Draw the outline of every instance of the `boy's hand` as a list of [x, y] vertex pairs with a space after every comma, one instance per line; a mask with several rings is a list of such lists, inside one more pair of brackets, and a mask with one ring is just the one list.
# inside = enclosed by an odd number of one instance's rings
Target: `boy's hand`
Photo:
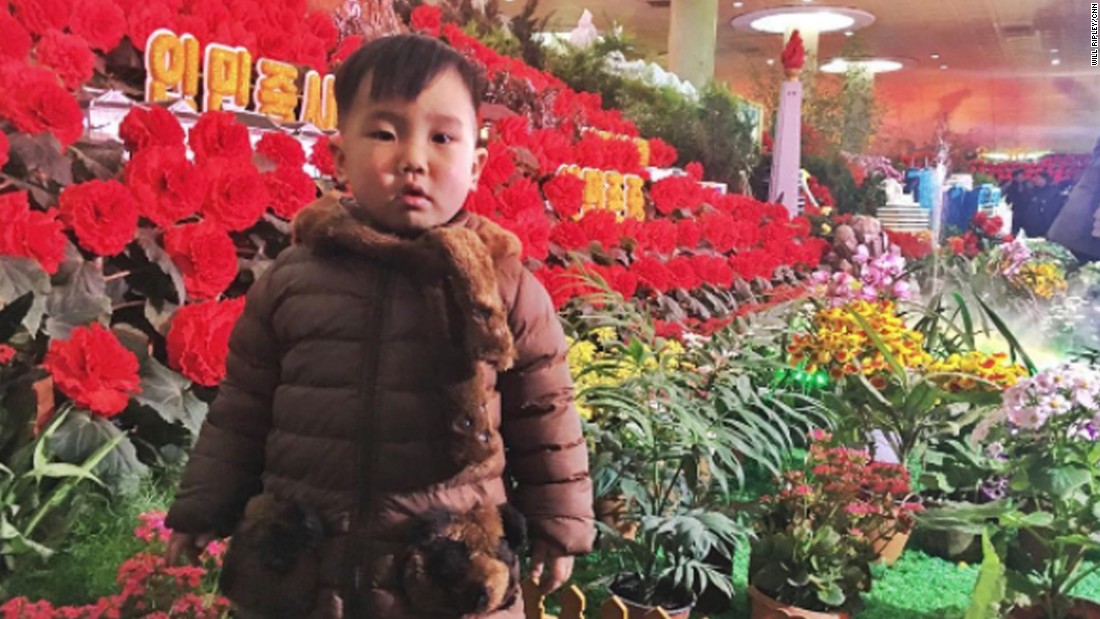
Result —
[[167, 544], [166, 559], [168, 566], [177, 566], [181, 555], [192, 565], [198, 565], [200, 561], [200, 554], [211, 541], [215, 538], [215, 534], [211, 532], [206, 532], [195, 534], [172, 532]]
[[565, 554], [552, 545], [536, 539], [533, 544], [531, 559], [531, 577], [539, 586], [543, 594], [549, 594], [561, 587], [570, 579], [574, 563], [574, 557]]

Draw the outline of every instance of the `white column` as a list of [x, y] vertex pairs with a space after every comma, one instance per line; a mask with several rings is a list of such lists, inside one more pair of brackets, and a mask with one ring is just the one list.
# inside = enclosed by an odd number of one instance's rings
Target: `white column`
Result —
[[669, 70], [698, 87], [701, 87], [713, 79], [714, 72], [718, 15], [718, 0], [671, 0], [671, 19], [669, 33]]

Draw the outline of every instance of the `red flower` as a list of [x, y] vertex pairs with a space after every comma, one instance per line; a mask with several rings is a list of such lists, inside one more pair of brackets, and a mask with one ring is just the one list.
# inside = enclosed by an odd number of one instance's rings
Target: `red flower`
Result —
[[51, 28], [60, 30], [65, 28], [69, 21], [71, 6], [69, 0], [13, 0], [9, 3], [14, 6], [14, 14], [30, 32], [36, 35], [41, 35]]
[[579, 213], [583, 204], [585, 184], [584, 180], [571, 174], [558, 174], [543, 185], [543, 191], [557, 214], [562, 219], [571, 219]]
[[657, 211], [664, 215], [668, 215], [679, 209], [695, 209], [703, 200], [703, 192], [695, 180], [688, 176], [672, 176], [653, 183], [650, 193]]
[[717, 256], [703, 255], [699, 255], [691, 257], [692, 265], [702, 282], [724, 288], [731, 286], [733, 282], [733, 271], [728, 262], [721, 257]]
[[633, 273], [654, 292], [663, 293], [671, 289], [675, 280], [675, 276], [665, 263], [650, 257], [643, 257], [634, 261], [631, 267]]
[[0, 168], [2, 168], [9, 162], [9, 156], [10, 144], [6, 134], [0, 131]]
[[183, 274], [187, 294], [191, 297], [199, 299], [214, 298], [223, 293], [236, 277], [238, 270], [238, 262], [235, 246], [229, 235], [221, 227], [206, 221], [194, 224], [187, 224], [169, 229], [164, 236], [164, 248]]
[[119, 127], [119, 134], [128, 150], [134, 152], [149, 146], [160, 146], [178, 148], [182, 151], [184, 140], [184, 130], [174, 115], [166, 109], [156, 105], [148, 107], [134, 106], [126, 115]]
[[55, 274], [64, 256], [66, 241], [61, 222], [57, 221], [58, 212], [55, 208], [45, 212], [30, 210], [26, 192], [15, 192], [0, 195], [0, 221], [5, 222], [0, 228], [0, 255], [23, 257], [36, 260], [45, 272]]
[[330, 142], [327, 136], [321, 136], [315, 143], [311, 150], [309, 162], [315, 166], [323, 175], [331, 177], [336, 174], [334, 158], [330, 149]]
[[32, 135], [50, 131], [58, 140], [62, 147], [66, 148], [78, 139], [83, 131], [83, 115], [77, 102], [71, 93], [58, 84], [52, 71], [10, 61], [0, 69], [0, 91], [6, 94], [0, 98], [0, 116], [7, 118], [21, 131]]
[[262, 215], [270, 199], [264, 180], [256, 169], [251, 163], [237, 159], [210, 159], [203, 166], [209, 180], [205, 199], [201, 208], [203, 216], [220, 224], [230, 231], [241, 231], [253, 225]]
[[206, 386], [216, 386], [225, 376], [230, 334], [236, 322], [244, 310], [246, 300], [242, 297], [224, 302], [208, 301], [181, 307], [174, 315], [167, 338], [167, 353], [169, 366], [179, 371], [188, 379]]
[[0, 58], [6, 58], [23, 61], [28, 55], [31, 47], [31, 38], [25, 27], [9, 14], [0, 12]]
[[128, 187], [115, 180], [93, 180], [67, 187], [61, 194], [59, 203], [62, 220], [73, 228], [81, 246], [99, 255], [112, 256], [121, 252], [134, 237], [137, 228], [138, 210], [137, 202]]
[[87, 326], [76, 327], [68, 340], [52, 339], [44, 361], [44, 367], [52, 376], [57, 388], [82, 408], [102, 417], [111, 417], [125, 409], [129, 401], [130, 395], [141, 391], [138, 374], [139, 364], [136, 355], [121, 344], [112, 332], [98, 323]]
[[493, 126], [493, 130], [500, 142], [505, 145], [510, 146], [527, 146], [530, 138], [530, 130], [528, 117], [521, 115], [507, 117], [498, 121]]
[[122, 10], [111, 0], [77, 0], [74, 5], [73, 12], [69, 22], [69, 27], [72, 32], [86, 40], [91, 48], [98, 51], [107, 52], [113, 50], [118, 44], [126, 31], [126, 17]]
[[289, 220], [304, 207], [316, 199], [317, 195], [317, 185], [301, 168], [281, 167], [276, 170], [262, 175], [269, 195], [272, 200], [272, 209], [279, 217]]
[[4, 344], [0, 344], [0, 365], [5, 365], [11, 361], [14, 357], [16, 353], [15, 349], [8, 345]]
[[57, 30], [49, 30], [39, 41], [35, 51], [37, 60], [42, 64], [53, 69], [65, 86], [71, 89], [75, 89], [91, 78], [94, 72], [95, 56], [89, 49], [87, 42], [79, 36], [65, 34]]
[[442, 23], [442, 10], [438, 7], [426, 4], [422, 4], [412, 11], [410, 19], [410, 23], [412, 30], [428, 34], [432, 36], [438, 36]]
[[[149, 2], [140, 5], [137, 9], [129, 13], [127, 34], [134, 48], [140, 51], [144, 51], [150, 35], [159, 28], [166, 28], [175, 31], [176, 27], [177, 12], [171, 9], [167, 4], [159, 2]], [[217, 42], [232, 45], [238, 43], [222, 37], [216, 37]]]
[[658, 219], [643, 223], [642, 228], [643, 233], [638, 240], [640, 249], [648, 249], [662, 255], [668, 255], [675, 251], [677, 244], [677, 231], [676, 224], [667, 219]]
[[681, 256], [674, 258], [667, 263], [668, 267], [673, 274], [674, 282], [674, 287], [684, 290], [691, 290], [700, 286], [701, 279], [694, 269], [692, 259], [688, 257]]
[[488, 147], [488, 158], [482, 170], [479, 182], [479, 186], [495, 191], [514, 175], [516, 168], [510, 150], [498, 142], [491, 142]]
[[206, 194], [207, 180], [203, 171], [187, 161], [182, 149], [164, 146], [150, 146], [137, 152], [125, 168], [126, 182], [137, 199], [141, 215], [163, 228], [168, 228], [176, 222], [192, 215], [198, 211]]
[[610, 268], [605, 278], [612, 289], [619, 293], [625, 299], [630, 300], [635, 294], [639, 284], [639, 277], [624, 267], [617, 265]]
[[703, 180], [704, 172], [702, 165], [698, 162], [691, 162], [685, 166], [685, 170], [689, 176], [698, 182]]
[[252, 151], [247, 128], [241, 123], [237, 121], [233, 113], [224, 111], [205, 112], [190, 131], [188, 142], [198, 162], [217, 157], [233, 159], [251, 159]]
[[523, 246], [523, 259], [532, 258], [540, 261], [545, 259], [549, 252], [550, 229], [548, 220], [542, 212], [530, 210], [524, 210], [517, 213], [514, 218], [497, 221], [503, 226], [516, 234]]
[[490, 189], [482, 187], [477, 190], [469, 192], [463, 208], [469, 212], [488, 217], [494, 218], [499, 216], [498, 211], [499, 203], [496, 197]]
[[589, 239], [580, 224], [571, 220], [567, 220], [559, 223], [551, 229], [550, 237], [550, 241], [564, 250], [585, 249], [589, 246]]
[[359, 35], [346, 36], [342, 41], [337, 48], [332, 54], [330, 58], [330, 64], [337, 65], [344, 61], [364, 44], [364, 38]]
[[306, 157], [301, 145], [296, 139], [285, 133], [279, 132], [268, 132], [257, 142], [256, 151], [278, 167], [284, 166], [300, 169], [305, 163]]
[[332, 15], [324, 11], [313, 11], [306, 16], [305, 25], [308, 30], [323, 43], [325, 53], [332, 50], [339, 44], [339, 31], [334, 22]]
[[653, 167], [668, 167], [675, 163], [678, 156], [676, 149], [664, 141], [659, 138], [648, 139], [650, 152], [649, 165]]
[[509, 219], [517, 217], [520, 213], [533, 212], [545, 219], [545, 206], [537, 185], [527, 178], [523, 177], [516, 180], [497, 195], [503, 217]]
[[653, 322], [656, 336], [668, 339], [681, 340], [684, 335], [684, 327], [680, 323], [674, 322], [667, 322], [662, 320], [654, 319]]
[[620, 245], [621, 231], [616, 221], [615, 215], [609, 211], [599, 210], [594, 210], [585, 213], [579, 222], [586, 236], [591, 240], [600, 243], [606, 250]]
[[571, 133], [558, 129], [541, 129], [531, 134], [528, 147], [538, 160], [541, 174], [551, 174], [557, 171], [561, 165], [572, 162], [574, 150], [570, 141]]
[[697, 248], [702, 236], [701, 230], [695, 220], [691, 219], [684, 219], [676, 222], [677, 232], [677, 243], [681, 249], [694, 250]]

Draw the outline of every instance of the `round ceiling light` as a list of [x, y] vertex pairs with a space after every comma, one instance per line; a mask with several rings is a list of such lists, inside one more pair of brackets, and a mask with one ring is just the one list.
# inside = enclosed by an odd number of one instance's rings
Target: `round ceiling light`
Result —
[[891, 72], [902, 69], [904, 65], [900, 60], [887, 58], [863, 58], [855, 59], [835, 58], [820, 68], [821, 72], [832, 73], [846, 73], [850, 70], [862, 71], [873, 74]]
[[783, 34], [792, 29], [811, 30], [824, 33], [864, 28], [874, 22], [874, 16], [866, 11], [844, 7], [830, 7], [812, 8], [800, 6], [790, 6], [751, 12], [734, 18], [730, 24], [739, 29], [775, 34]]

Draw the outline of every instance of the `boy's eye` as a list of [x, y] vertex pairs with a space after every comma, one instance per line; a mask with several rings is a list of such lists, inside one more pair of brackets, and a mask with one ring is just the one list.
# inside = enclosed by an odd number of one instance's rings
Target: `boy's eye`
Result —
[[444, 133], [440, 133], [433, 136], [433, 141], [439, 144], [446, 144], [450, 143], [454, 141], [454, 137], [452, 135]]
[[376, 130], [367, 134], [369, 138], [378, 140], [383, 141], [393, 141], [396, 137], [393, 132], [385, 130]]

